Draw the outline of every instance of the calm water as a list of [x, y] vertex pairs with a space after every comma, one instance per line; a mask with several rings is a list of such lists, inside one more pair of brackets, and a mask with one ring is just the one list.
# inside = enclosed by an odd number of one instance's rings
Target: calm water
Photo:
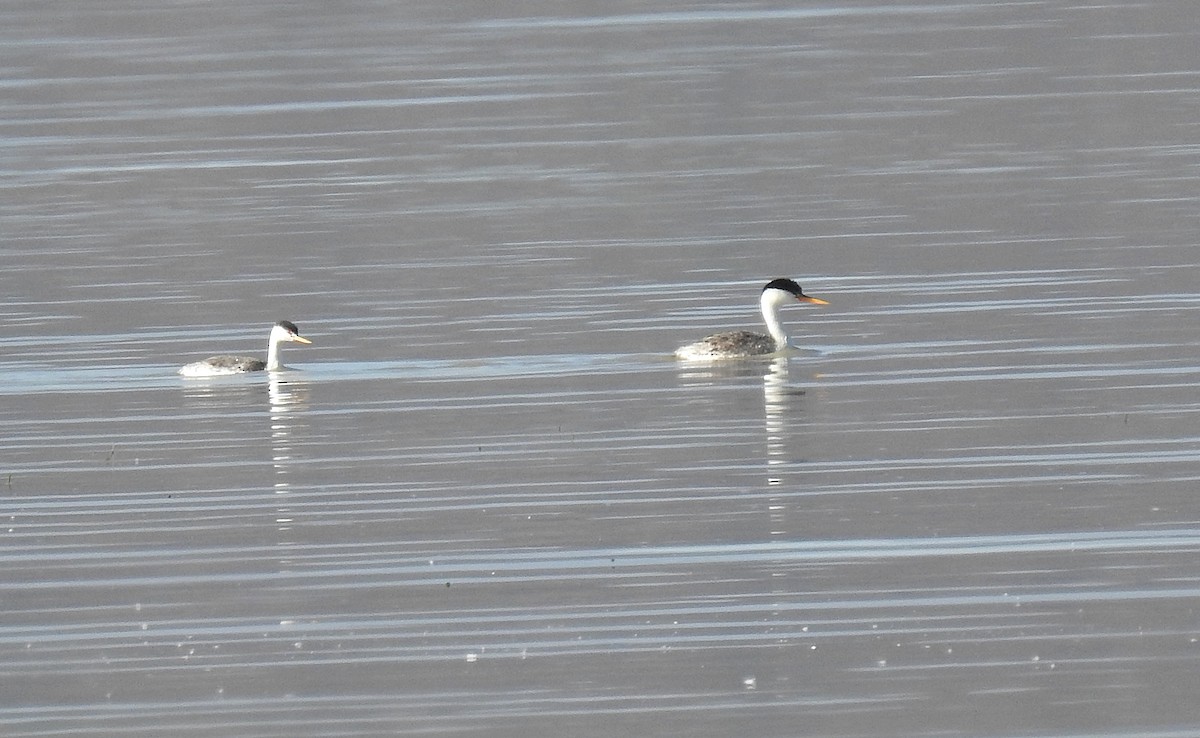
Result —
[[[214, 2], [0, 6], [0, 423], [0, 732], [6, 736], [759, 735], [1186, 736], [1200, 731], [1200, 393], [1200, 250], [1200, 13], [1192, 2], [724, 4]], [[831, 306], [790, 308], [784, 317], [808, 351], [789, 360], [690, 365], [673, 360], [672, 349], [715, 329], [755, 327], [757, 289], [772, 276], [792, 276]], [[174, 369], [216, 351], [262, 352], [270, 323], [291, 318], [315, 344], [285, 350], [286, 374], [188, 382]]]

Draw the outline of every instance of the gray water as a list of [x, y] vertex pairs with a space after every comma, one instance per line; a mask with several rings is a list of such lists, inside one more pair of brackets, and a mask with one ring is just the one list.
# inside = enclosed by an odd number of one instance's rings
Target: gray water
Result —
[[[1200, 506], [1200, 361], [1200, 115], [1200, 12], [1192, 2], [725, 4], [196, 2], [5, 4], [0, 7], [0, 501], [0, 733], [6, 736], [789, 735], [1185, 736], [1200, 733]], [[775, 276], [793, 276], [830, 306], [787, 308], [784, 319], [807, 350], [786, 360], [682, 364], [670, 352], [716, 329], [756, 327], [757, 290]], [[293, 319], [315, 344], [286, 348], [287, 373], [197, 381], [175, 376], [177, 366], [217, 352], [259, 353], [278, 318]]]

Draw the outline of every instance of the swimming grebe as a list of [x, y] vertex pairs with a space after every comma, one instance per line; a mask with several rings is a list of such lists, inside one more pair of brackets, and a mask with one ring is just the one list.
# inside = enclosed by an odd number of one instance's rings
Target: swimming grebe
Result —
[[800, 285], [788, 278], [777, 278], [765, 285], [760, 296], [760, 304], [763, 318], [770, 335], [741, 331], [723, 332], [709, 336], [697, 342], [680, 347], [675, 353], [678, 358], [690, 360], [706, 360], [726, 358], [740, 358], [771, 355], [794, 346], [783, 328], [779, 315], [779, 309], [784, 305], [797, 301], [820, 305], [828, 305], [827, 301], [803, 294]]
[[215, 356], [183, 366], [178, 373], [186, 377], [207, 377], [263, 371], [277, 371], [283, 368], [279, 358], [281, 342], [295, 342], [305, 344], [312, 344], [310, 340], [301, 336], [295, 324], [285, 320], [275, 324], [271, 330], [266, 361], [257, 358], [225, 355]]

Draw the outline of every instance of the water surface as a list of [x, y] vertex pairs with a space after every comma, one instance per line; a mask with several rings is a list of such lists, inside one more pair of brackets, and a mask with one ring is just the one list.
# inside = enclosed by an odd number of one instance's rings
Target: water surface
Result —
[[[1196, 484], [1200, 478], [1197, 254], [1200, 46], [1190, 3], [861, 3], [800, 7], [684, 4], [610, 9], [548, 3], [296, 2], [105, 7], [11, 3], [0, 10], [1, 217], [0, 442], [0, 728], [11, 737], [73, 734], [295, 736], [430, 734], [547, 735], [1192, 735], [1200, 726]], [[786, 359], [710, 364], [676, 363], [672, 349], [716, 329], [754, 327], [760, 285], [790, 275], [830, 306], [789, 308], [784, 318], [807, 350]], [[293, 319], [315, 345], [285, 349], [288, 373], [200, 382], [177, 377], [177, 366], [216, 352], [262, 353], [271, 322]]]

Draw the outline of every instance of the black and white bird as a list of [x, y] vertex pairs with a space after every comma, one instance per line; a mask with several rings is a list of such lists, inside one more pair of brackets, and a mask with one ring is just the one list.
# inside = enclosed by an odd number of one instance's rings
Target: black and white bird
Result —
[[184, 366], [177, 372], [184, 377], [209, 377], [263, 371], [277, 371], [284, 368], [280, 361], [280, 343], [293, 342], [310, 345], [312, 341], [300, 335], [297, 327], [294, 323], [284, 320], [277, 323], [273, 326], [270, 334], [266, 361], [251, 357], [224, 355], [213, 356]]
[[789, 278], [777, 278], [766, 284], [760, 296], [760, 307], [769, 335], [745, 331], [733, 331], [714, 334], [694, 343], [680, 347], [675, 353], [678, 358], [686, 360], [709, 360], [727, 358], [741, 358], [773, 355], [795, 347], [780, 321], [779, 311], [782, 306], [798, 301], [819, 305], [828, 305], [827, 301], [804, 294], [799, 284]]

